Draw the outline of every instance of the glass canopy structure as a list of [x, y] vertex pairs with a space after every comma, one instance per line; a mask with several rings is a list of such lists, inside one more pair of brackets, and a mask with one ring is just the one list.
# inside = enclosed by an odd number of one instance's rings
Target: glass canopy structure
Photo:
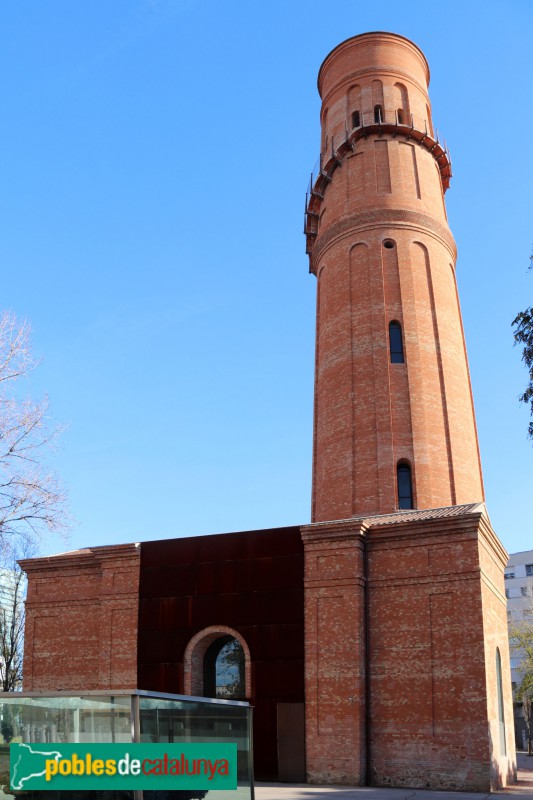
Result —
[[221, 790], [135, 791], [90, 791], [68, 792], [68, 800], [194, 800], [202, 800], [208, 794], [208, 800], [253, 800], [252, 727], [252, 708], [245, 702], [135, 691], [43, 694], [39, 693], [0, 693], [0, 798], [22, 797], [26, 800], [67, 800], [65, 791], [35, 791], [13, 792], [9, 787], [9, 750], [11, 742], [44, 743], [236, 743], [238, 758], [238, 789], [229, 793]]

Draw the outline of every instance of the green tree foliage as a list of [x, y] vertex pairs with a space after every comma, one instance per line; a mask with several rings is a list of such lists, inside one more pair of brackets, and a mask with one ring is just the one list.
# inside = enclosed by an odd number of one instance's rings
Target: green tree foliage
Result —
[[[519, 396], [520, 401], [530, 405], [531, 413], [533, 417], [533, 307], [532, 305], [519, 313], [513, 321], [514, 335], [515, 343], [523, 345], [522, 358], [529, 372], [529, 382], [523, 394]], [[529, 437], [533, 438], [533, 421], [530, 421], [528, 429]], [[530, 258], [530, 270], [533, 265], [533, 254]]]

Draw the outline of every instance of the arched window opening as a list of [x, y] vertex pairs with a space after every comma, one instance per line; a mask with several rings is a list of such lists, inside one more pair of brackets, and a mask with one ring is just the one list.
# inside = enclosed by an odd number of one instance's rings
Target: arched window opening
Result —
[[[346, 110], [347, 118], [352, 120], [352, 128], [360, 127], [361, 92], [361, 88], [359, 84], [354, 84], [349, 89], [346, 95]], [[360, 116], [356, 120], [356, 114]]]
[[[382, 111], [384, 104], [384, 99], [383, 84], [381, 80], [373, 80], [371, 84], [371, 91], [372, 105], [375, 109], [377, 105]], [[382, 122], [383, 120], [383, 112], [381, 115]]]
[[498, 706], [499, 731], [500, 747], [500, 753], [502, 756], [506, 756], [506, 736], [504, 711], [503, 692], [502, 675], [501, 658], [499, 648], [496, 648], [496, 670], [497, 684]]
[[399, 462], [397, 469], [398, 499], [398, 505], [400, 510], [413, 509], [413, 499], [411, 473], [411, 469], [408, 463], [403, 462]]
[[246, 696], [245, 675], [245, 656], [243, 648], [238, 640], [231, 636], [222, 636], [211, 643], [204, 656], [204, 696], [225, 699], [241, 699]]
[[206, 658], [207, 652], [213, 643], [217, 645], [211, 652], [207, 661], [207, 676], [212, 696], [216, 691], [216, 659], [220, 652], [223, 645], [232, 640], [236, 640], [244, 652], [244, 663], [242, 671], [239, 667], [239, 673], [244, 672], [245, 697], [250, 698], [252, 694], [251, 665], [251, 655], [247, 643], [235, 629], [222, 625], [208, 627], [196, 633], [187, 644], [183, 656], [183, 666], [184, 670], [183, 679], [184, 693], [188, 695], [205, 696]]
[[379, 124], [383, 122], [383, 114], [382, 105], [378, 104], [374, 106], [374, 122]]
[[408, 92], [406, 87], [403, 83], [395, 82], [393, 89], [393, 95], [397, 112], [397, 119], [399, 124], [409, 124], [410, 114], [410, 109]]
[[404, 363], [404, 356], [402, 330], [400, 323], [396, 321], [392, 321], [389, 325], [390, 363]]

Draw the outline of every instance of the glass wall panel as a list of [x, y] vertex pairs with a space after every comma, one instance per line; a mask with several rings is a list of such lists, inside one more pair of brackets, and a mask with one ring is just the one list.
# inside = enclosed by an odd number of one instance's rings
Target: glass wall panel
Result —
[[198, 742], [236, 742], [238, 751], [238, 790], [230, 793], [218, 790], [202, 791], [104, 791], [68, 792], [68, 800], [202, 800], [208, 794], [208, 800], [234, 800], [252, 800], [251, 709], [245, 704], [217, 701], [190, 700], [185, 697], [159, 696], [136, 692], [132, 694], [106, 694], [75, 696], [25, 696], [21, 694], [0, 694], [0, 797], [19, 797], [25, 800], [67, 800], [65, 791], [13, 792], [9, 789], [9, 748], [11, 743], [20, 742], [50, 743], [97, 742], [124, 743], [133, 741], [161, 743]]
[[[236, 742], [238, 762], [238, 790], [231, 793], [231, 800], [250, 800], [253, 775], [251, 755], [251, 710], [248, 705], [221, 701], [208, 702], [199, 700], [174, 699], [139, 696], [140, 742], [222, 742]], [[227, 792], [210, 790], [208, 800], [228, 800]]]

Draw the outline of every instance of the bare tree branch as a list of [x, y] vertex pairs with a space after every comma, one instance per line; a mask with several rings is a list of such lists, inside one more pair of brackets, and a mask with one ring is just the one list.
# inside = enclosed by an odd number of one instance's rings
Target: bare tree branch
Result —
[[2, 603], [0, 607], [0, 691], [16, 691], [21, 689], [22, 683], [23, 651], [25, 616], [26, 577], [17, 562], [17, 558], [26, 558], [34, 556], [36, 551], [34, 544], [26, 544], [16, 553], [12, 553], [8, 559], [0, 562], [0, 583]]
[[46, 453], [56, 445], [61, 428], [53, 425], [48, 413], [48, 403], [46, 398], [37, 402], [24, 396], [24, 381], [36, 365], [30, 346], [30, 328], [26, 322], [19, 323], [13, 314], [5, 313], [0, 316], [0, 555], [4, 560], [19, 549], [22, 544], [35, 543], [45, 532], [66, 533], [70, 520], [66, 507], [65, 493], [56, 475], [45, 464]]

